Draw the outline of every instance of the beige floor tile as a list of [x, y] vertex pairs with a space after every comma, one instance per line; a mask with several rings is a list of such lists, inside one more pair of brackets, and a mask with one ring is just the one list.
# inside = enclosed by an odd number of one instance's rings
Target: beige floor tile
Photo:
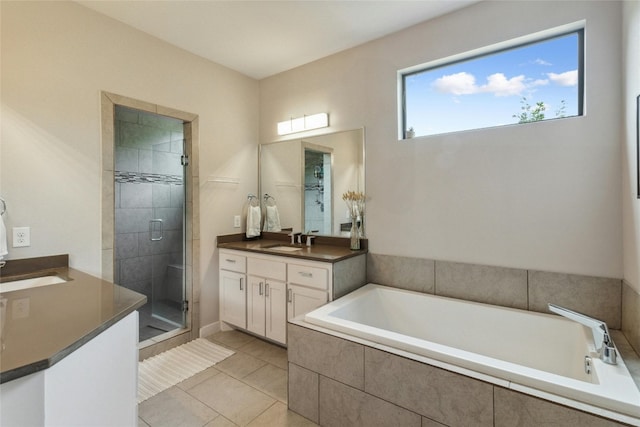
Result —
[[235, 330], [230, 331], [220, 331], [205, 338], [211, 341], [224, 345], [232, 349], [237, 349], [249, 343], [257, 340], [257, 338], [243, 332]]
[[216, 369], [229, 375], [235, 378], [241, 379], [267, 364], [266, 362], [245, 353], [238, 351], [238, 352], [219, 363], [215, 365]]
[[277, 402], [252, 421], [248, 426], [253, 427], [265, 426], [274, 427], [303, 427], [318, 426], [315, 423], [293, 412], [288, 410], [286, 404], [281, 402]]
[[220, 415], [212, 421], [206, 424], [204, 427], [237, 427], [237, 425], [232, 422], [224, 417], [224, 416]]
[[138, 427], [150, 427], [145, 421], [140, 418], [138, 418]]
[[183, 390], [187, 390], [198, 384], [203, 381], [204, 381], [220, 373], [220, 371], [214, 367], [210, 367], [192, 376], [177, 384], [176, 386]]
[[138, 407], [139, 417], [151, 427], [196, 426], [201, 426], [217, 417], [219, 414], [210, 407], [204, 404], [182, 390], [176, 387], [172, 387], [141, 403]]
[[204, 381], [190, 389], [188, 393], [236, 424], [242, 426], [246, 425], [272, 405], [276, 400], [238, 380], [224, 373], [220, 373]]
[[287, 402], [287, 371], [270, 364], [269, 363], [243, 378], [243, 382], [248, 384], [285, 403]]
[[256, 340], [248, 343], [239, 348], [239, 350], [257, 358], [265, 361], [283, 369], [287, 369], [287, 351], [285, 348], [256, 339]]

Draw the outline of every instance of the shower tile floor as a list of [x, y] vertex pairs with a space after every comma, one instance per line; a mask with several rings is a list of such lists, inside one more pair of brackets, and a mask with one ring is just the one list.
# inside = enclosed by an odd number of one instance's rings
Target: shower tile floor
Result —
[[[138, 309], [139, 317], [139, 343], [172, 330], [176, 329], [176, 326], [172, 324], [152, 316], [151, 312], [152, 308], [150, 303], [148, 303]], [[176, 317], [175, 322], [180, 322], [179, 317]], [[173, 316], [179, 316], [182, 314], [178, 312]], [[167, 316], [168, 319], [171, 316]]]
[[293, 426], [297, 427], [316, 426], [313, 422], [292, 412], [287, 409], [287, 356], [286, 349], [263, 341], [239, 331], [225, 331], [206, 337], [212, 342], [234, 350], [235, 354], [214, 366], [143, 402], [138, 407], [139, 427], [175, 427], [201, 426], [210, 427], [243, 426]]

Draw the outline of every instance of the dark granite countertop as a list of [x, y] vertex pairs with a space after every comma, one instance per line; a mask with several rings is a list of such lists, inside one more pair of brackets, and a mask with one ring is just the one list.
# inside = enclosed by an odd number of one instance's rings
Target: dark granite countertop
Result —
[[[349, 258], [367, 253], [367, 239], [361, 239], [361, 250], [351, 250], [349, 246], [350, 242], [350, 238], [345, 238], [325, 236], [315, 236], [313, 243], [309, 248], [305, 243], [290, 245], [290, 237], [283, 233], [272, 233], [264, 232], [260, 239], [247, 240], [243, 240], [243, 234], [217, 236], [217, 246], [221, 249], [229, 249], [308, 260], [334, 263]], [[294, 251], [286, 251], [275, 249], [274, 248], [280, 246], [300, 248]]]
[[0, 383], [4, 383], [50, 367], [144, 304], [147, 297], [138, 293], [66, 266], [53, 266], [39, 265], [40, 269], [24, 272], [9, 265], [11, 261], [7, 261], [8, 275], [3, 269], [0, 282], [33, 277], [56, 275], [67, 282], [0, 293], [3, 304], [0, 361]]

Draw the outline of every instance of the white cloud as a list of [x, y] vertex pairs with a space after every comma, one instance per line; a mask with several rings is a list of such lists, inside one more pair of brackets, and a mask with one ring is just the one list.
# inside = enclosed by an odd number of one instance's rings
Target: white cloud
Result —
[[517, 76], [507, 80], [506, 76], [502, 73], [496, 73], [487, 77], [487, 84], [480, 87], [480, 92], [488, 93], [492, 93], [496, 96], [506, 96], [519, 95], [526, 89], [526, 85], [524, 84], [525, 76], [523, 75]]
[[549, 84], [549, 80], [547, 79], [538, 79], [528, 84], [529, 88], [530, 87], [544, 86]]
[[464, 95], [477, 93], [477, 87], [475, 83], [475, 77], [471, 74], [464, 72], [448, 75], [439, 78], [433, 83], [433, 87], [440, 92], [445, 93], [450, 93], [456, 95]]
[[538, 58], [532, 62], [535, 64], [538, 65], [550, 66], [552, 65], [551, 63], [540, 58]]
[[524, 92], [529, 89], [550, 84], [550, 82], [563, 86], [573, 86], [577, 84], [578, 80], [578, 75], [577, 70], [561, 73], [547, 73], [548, 79], [538, 79], [534, 80], [528, 79], [523, 75], [508, 78], [502, 73], [497, 73], [490, 75], [486, 78], [486, 83], [482, 85], [476, 84], [476, 78], [472, 73], [462, 72], [443, 76], [435, 80], [431, 86], [439, 92], [455, 95], [468, 95], [482, 93], [490, 93], [497, 97], [514, 96], [520, 96]]
[[577, 85], [578, 81], [578, 70], [573, 70], [562, 73], [558, 74], [554, 73], [547, 73], [547, 75], [551, 81], [559, 85], [564, 86], [573, 86]]
[[496, 96], [503, 96], [520, 95], [526, 88], [524, 75], [517, 76], [507, 80], [505, 75], [501, 73], [496, 73], [487, 77], [487, 83], [481, 86], [478, 86], [474, 75], [464, 72], [454, 74], [446, 75], [435, 80], [432, 86], [438, 91], [444, 93], [449, 93], [455, 95], [467, 95], [481, 93], [492, 93]]

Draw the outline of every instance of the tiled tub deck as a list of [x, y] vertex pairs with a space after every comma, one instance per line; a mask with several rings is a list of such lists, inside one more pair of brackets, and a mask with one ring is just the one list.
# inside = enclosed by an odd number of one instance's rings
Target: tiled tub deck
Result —
[[302, 320], [289, 324], [288, 334], [289, 388], [289, 409], [323, 426], [468, 426], [620, 426], [625, 424], [495, 385], [477, 375], [473, 378], [418, 361], [413, 357], [404, 357], [356, 342], [311, 329]]

